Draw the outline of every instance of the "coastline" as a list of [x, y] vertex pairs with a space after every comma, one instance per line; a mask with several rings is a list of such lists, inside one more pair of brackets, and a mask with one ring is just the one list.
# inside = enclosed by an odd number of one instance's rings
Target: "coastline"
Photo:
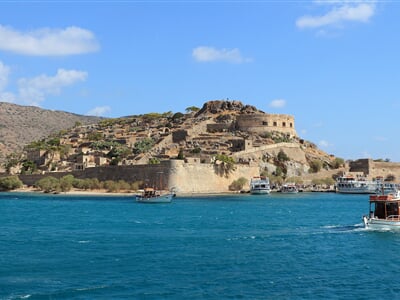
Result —
[[44, 192], [33, 187], [23, 187], [23, 188], [12, 190], [6, 192], [15, 193], [32, 193], [39, 194], [60, 195], [73, 195], [80, 196], [78, 195], [87, 196], [128, 196], [132, 197], [136, 196], [137, 192], [128, 191], [118, 192], [108, 192], [105, 190], [85, 190], [73, 189], [69, 191], [65, 192], [53, 193], [44, 193]]
[[[18, 193], [29, 193], [40, 194], [55, 195], [88, 196], [103, 196], [134, 197], [141, 192], [140, 190], [136, 191], [127, 190], [116, 192], [110, 192], [104, 189], [88, 190], [74, 189], [74, 188], [69, 191], [65, 192], [44, 193], [44, 192], [34, 187], [28, 186], [24, 186], [21, 188], [17, 189], [3, 192]], [[223, 196], [230, 196], [250, 194], [250, 191], [245, 191], [217, 192], [213, 192], [197, 193], [191, 192], [175, 193], [176, 197], [200, 197]], [[300, 192], [304, 193], [319, 192], [321, 193], [334, 192], [336, 191], [329, 189], [304, 189]], [[271, 191], [271, 192], [272, 194], [278, 193], [280, 192], [276, 190]]]

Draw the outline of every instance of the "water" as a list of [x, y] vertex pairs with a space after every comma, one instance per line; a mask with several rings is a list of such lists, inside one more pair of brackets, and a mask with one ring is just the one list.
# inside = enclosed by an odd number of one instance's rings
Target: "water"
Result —
[[398, 262], [400, 239], [400, 232], [364, 230], [360, 217], [368, 212], [368, 196], [321, 193], [300, 193], [296, 195], [237, 196], [176, 198], [171, 204], [138, 204], [128, 197], [48, 196], [27, 194], [3, 193], [0, 197], [0, 299], [301, 299], [366, 299], [399, 298], [400, 287]]

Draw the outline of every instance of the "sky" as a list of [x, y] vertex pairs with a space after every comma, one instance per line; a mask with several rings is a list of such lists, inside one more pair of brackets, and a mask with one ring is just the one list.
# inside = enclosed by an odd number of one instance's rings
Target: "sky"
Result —
[[253, 105], [264, 112], [293, 115], [298, 136], [314, 143], [323, 151], [345, 159], [373, 158], [400, 162], [400, 134], [396, 123], [400, 114], [400, 1], [293, 1], [244, 0], [126, 1], [0, 1], [0, 101], [88, 115], [117, 117], [155, 112], [183, 112], [190, 106], [202, 107], [205, 102], [212, 100], [238, 100], [245, 104]]

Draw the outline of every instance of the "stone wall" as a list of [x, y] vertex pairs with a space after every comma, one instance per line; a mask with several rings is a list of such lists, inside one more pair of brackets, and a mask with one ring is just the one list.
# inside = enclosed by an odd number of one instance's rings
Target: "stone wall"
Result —
[[366, 175], [370, 175], [370, 167], [372, 166], [373, 162], [371, 159], [357, 159], [359, 160], [349, 162], [349, 171], [352, 172], [362, 172]]
[[258, 134], [273, 131], [277, 131], [288, 134], [292, 136], [298, 136], [295, 130], [294, 121], [294, 117], [289, 115], [281, 114], [244, 114], [242, 115], [238, 115], [236, 119], [237, 127], [238, 130], [254, 133]]
[[[217, 166], [209, 164], [190, 164], [183, 161], [176, 160], [171, 162], [170, 177], [169, 187], [171, 188], [175, 187], [178, 193], [214, 193], [229, 192], [229, 186], [233, 181], [243, 177], [249, 180], [254, 176], [259, 176], [259, 169], [257, 165], [236, 165], [236, 170], [229, 174], [229, 177], [223, 176]], [[248, 189], [247, 185], [244, 189]]]
[[253, 176], [259, 176], [259, 171], [258, 166], [237, 165], [236, 170], [229, 174], [229, 177], [222, 175], [214, 165], [208, 164], [202, 164], [198, 162], [185, 163], [183, 160], [170, 160], [164, 161], [161, 164], [149, 165], [117, 166], [109, 166], [90, 168], [81, 171], [67, 172], [53, 172], [40, 175], [21, 175], [19, 176], [23, 183], [28, 185], [32, 185], [41, 178], [49, 176], [60, 178], [71, 173], [76, 178], [80, 179], [89, 178], [97, 178], [101, 181], [112, 180], [124, 180], [127, 182], [144, 181], [147, 186], [153, 186], [164, 189], [176, 189], [177, 193], [214, 193], [227, 192], [230, 184], [235, 180], [241, 177], [244, 177], [249, 179]]
[[240, 152], [234, 153], [233, 156], [237, 161], [240, 158], [248, 159], [256, 161], [262, 160], [263, 156], [271, 156], [276, 157], [281, 149], [291, 160], [303, 164], [307, 164], [307, 160], [304, 152], [299, 144], [295, 143], [279, 143], [277, 144], [265, 145], [263, 146], [250, 148]]
[[376, 177], [380, 176], [384, 178], [385, 178], [389, 175], [394, 175], [396, 179], [395, 180], [396, 182], [400, 182], [400, 165], [399, 163], [389, 162], [373, 162], [370, 171], [371, 176]]
[[388, 175], [394, 175], [396, 179], [395, 181], [398, 182], [400, 181], [400, 163], [388, 162], [382, 162], [374, 161], [371, 159], [360, 159], [353, 161], [349, 162], [349, 172], [363, 172], [367, 176], [371, 178], [382, 177], [385, 179]]
[[107, 166], [88, 168], [80, 171], [66, 172], [51, 172], [43, 174], [27, 175], [18, 175], [25, 185], [33, 185], [38, 180], [44, 177], [51, 176], [59, 178], [70, 174], [79, 179], [92, 178], [96, 178], [101, 181], [112, 180], [114, 181], [123, 180], [130, 183], [138, 181], [143, 181], [148, 186], [153, 186], [166, 189], [168, 187], [169, 175], [169, 165], [167, 160], [166, 162], [161, 164], [147, 165], [117, 166]]

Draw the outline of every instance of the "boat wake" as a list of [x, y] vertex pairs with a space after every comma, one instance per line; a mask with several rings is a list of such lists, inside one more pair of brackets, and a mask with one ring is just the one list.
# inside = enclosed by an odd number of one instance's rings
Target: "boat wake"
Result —
[[322, 227], [322, 228], [334, 231], [335, 232], [350, 232], [359, 231], [363, 231], [367, 230], [362, 222], [357, 224], [351, 225], [327, 225]]

